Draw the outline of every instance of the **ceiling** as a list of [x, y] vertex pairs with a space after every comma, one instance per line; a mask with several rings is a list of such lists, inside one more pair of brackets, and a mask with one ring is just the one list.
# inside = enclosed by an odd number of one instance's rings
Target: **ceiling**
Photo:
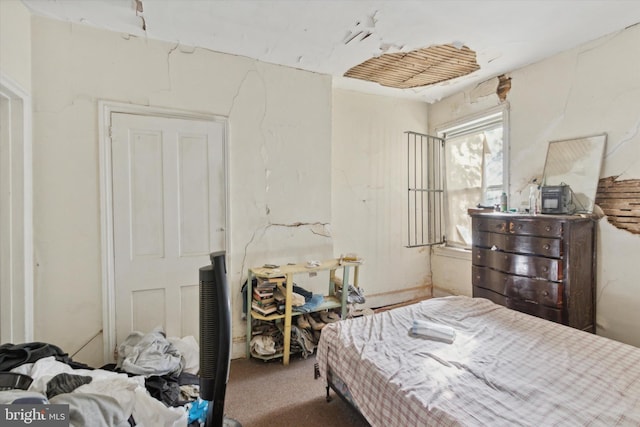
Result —
[[[433, 102], [466, 88], [640, 22], [640, 0], [498, 0], [494, 1], [472, 0], [371, 1], [365, 0], [21, 0], [33, 13], [59, 19], [130, 34], [254, 58], [264, 62], [283, 65], [334, 76], [334, 86], [371, 93], [403, 97]], [[399, 89], [343, 75], [353, 68], [380, 55], [403, 53], [441, 45], [453, 46], [459, 49], [467, 48], [475, 52], [478, 69], [466, 75], [437, 83], [410, 88]]]

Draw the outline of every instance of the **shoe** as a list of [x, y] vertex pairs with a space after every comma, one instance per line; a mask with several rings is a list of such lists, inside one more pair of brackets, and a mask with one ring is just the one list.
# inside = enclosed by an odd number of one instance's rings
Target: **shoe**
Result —
[[359, 287], [354, 287], [353, 285], [349, 285], [347, 299], [349, 303], [357, 303], [362, 304], [366, 302], [363, 289]]
[[311, 328], [311, 324], [309, 322], [306, 318], [306, 314], [302, 314], [297, 316], [297, 326], [302, 329], [309, 329]]
[[340, 320], [340, 316], [337, 313], [333, 312], [321, 312], [320, 315], [321, 320], [326, 324], [336, 322]]
[[313, 337], [310, 331], [305, 329], [301, 329], [300, 332], [302, 342], [306, 351], [310, 354], [315, 350], [316, 346], [316, 342], [314, 342]]
[[347, 316], [348, 318], [352, 318], [364, 316], [370, 316], [376, 314], [373, 310], [369, 308], [357, 309], [354, 308], [349, 310], [349, 312]]
[[[355, 287], [352, 285], [348, 285], [347, 303], [352, 304], [362, 304], [366, 302], [363, 289], [359, 287]], [[342, 288], [336, 292], [336, 295], [341, 301], [342, 297]]]
[[326, 325], [324, 322], [320, 321], [318, 321], [315, 319], [310, 315], [304, 315], [306, 316], [309, 323], [310, 323], [313, 330], [321, 330]]

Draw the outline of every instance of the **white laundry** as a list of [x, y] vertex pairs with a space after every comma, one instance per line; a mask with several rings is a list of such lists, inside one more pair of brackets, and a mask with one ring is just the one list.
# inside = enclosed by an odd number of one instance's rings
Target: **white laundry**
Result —
[[69, 409], [69, 427], [98, 426], [129, 427], [128, 417], [114, 399], [108, 396], [76, 393], [63, 393], [50, 399], [50, 404], [64, 405], [68, 405]]
[[183, 371], [192, 374], [197, 375], [200, 368], [199, 362], [200, 348], [194, 336], [186, 336], [182, 338], [174, 337], [168, 337], [167, 339], [178, 351], [181, 355], [183, 360]]
[[251, 339], [250, 346], [252, 353], [259, 355], [266, 356], [275, 354], [275, 343], [272, 337], [267, 335], [258, 335]]
[[118, 356], [117, 367], [131, 374], [151, 376], [152, 375], [180, 374], [183, 368], [182, 361], [182, 357], [179, 351], [168, 341], [160, 328], [156, 328], [152, 332], [145, 334], [138, 332], [132, 332], [118, 348]]
[[[151, 396], [145, 387], [145, 378], [141, 376], [130, 377], [126, 374], [99, 369], [92, 370], [82, 369], [74, 369], [50, 356], [39, 360], [34, 363], [25, 364], [13, 369], [12, 372], [16, 372], [31, 376], [33, 380], [29, 390], [46, 395], [47, 382], [56, 375], [63, 372], [76, 375], [91, 376], [93, 379], [91, 383], [80, 386], [71, 393], [66, 393], [55, 396], [50, 402], [70, 404], [70, 411], [79, 411], [92, 405], [91, 400], [96, 400], [95, 406], [104, 412], [104, 417], [112, 417], [109, 409], [115, 400], [127, 420], [131, 414], [139, 427], [183, 427], [187, 424], [188, 414], [182, 407], [172, 408], [166, 407], [163, 403]], [[83, 398], [69, 398], [77, 394], [83, 394]], [[77, 404], [74, 410], [71, 406]]]

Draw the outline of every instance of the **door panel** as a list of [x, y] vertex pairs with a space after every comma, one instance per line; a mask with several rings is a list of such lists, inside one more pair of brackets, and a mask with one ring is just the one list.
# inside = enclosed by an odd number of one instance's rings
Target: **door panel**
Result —
[[[166, 304], [165, 291], [164, 287], [157, 289], [147, 289], [135, 290], [131, 292], [131, 308], [132, 330], [147, 332], [158, 326], [166, 326], [165, 318], [166, 314], [165, 309]], [[148, 307], [153, 307], [153, 310], [147, 310]]]
[[129, 232], [132, 239], [132, 259], [134, 260], [144, 257], [162, 258], [164, 254], [164, 214], [163, 205], [164, 187], [162, 157], [162, 134], [158, 132], [143, 132], [133, 129], [130, 133], [130, 139], [128, 149], [128, 163], [126, 172], [129, 176], [123, 177], [128, 181], [129, 187], [130, 211], [132, 216]]
[[198, 335], [198, 269], [209, 262], [208, 253], [225, 249], [225, 214], [224, 127], [223, 123], [113, 113], [111, 125], [114, 240], [116, 340], [121, 343], [130, 332], [135, 330], [145, 333], [158, 326], [162, 327], [169, 336]]
[[180, 171], [180, 201], [179, 205], [180, 225], [180, 256], [188, 256], [195, 254], [200, 254], [209, 250], [209, 240], [210, 228], [208, 197], [210, 191], [209, 184], [209, 170], [208, 166], [209, 160], [207, 139], [200, 137], [185, 136], [180, 139], [178, 156]]
[[198, 334], [194, 335], [193, 331], [199, 331], [199, 314], [198, 310], [194, 310], [194, 307], [199, 307], [199, 285], [187, 285], [181, 287], [181, 297], [180, 301], [182, 314], [181, 321], [181, 336], [192, 335], [199, 339]]

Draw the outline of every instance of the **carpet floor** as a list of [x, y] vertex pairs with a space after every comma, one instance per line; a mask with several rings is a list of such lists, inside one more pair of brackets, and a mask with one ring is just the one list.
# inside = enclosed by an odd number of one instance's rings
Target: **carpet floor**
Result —
[[236, 359], [231, 362], [225, 401], [225, 415], [239, 422], [244, 427], [262, 427], [285, 426], [308, 427], [364, 427], [368, 425], [354, 410], [331, 390], [330, 395], [333, 399], [329, 402], [326, 401], [326, 381], [322, 378], [314, 379], [315, 356], [311, 356], [306, 359], [292, 357], [289, 366], [283, 366], [280, 359], [274, 361], [266, 362], [256, 359]]

